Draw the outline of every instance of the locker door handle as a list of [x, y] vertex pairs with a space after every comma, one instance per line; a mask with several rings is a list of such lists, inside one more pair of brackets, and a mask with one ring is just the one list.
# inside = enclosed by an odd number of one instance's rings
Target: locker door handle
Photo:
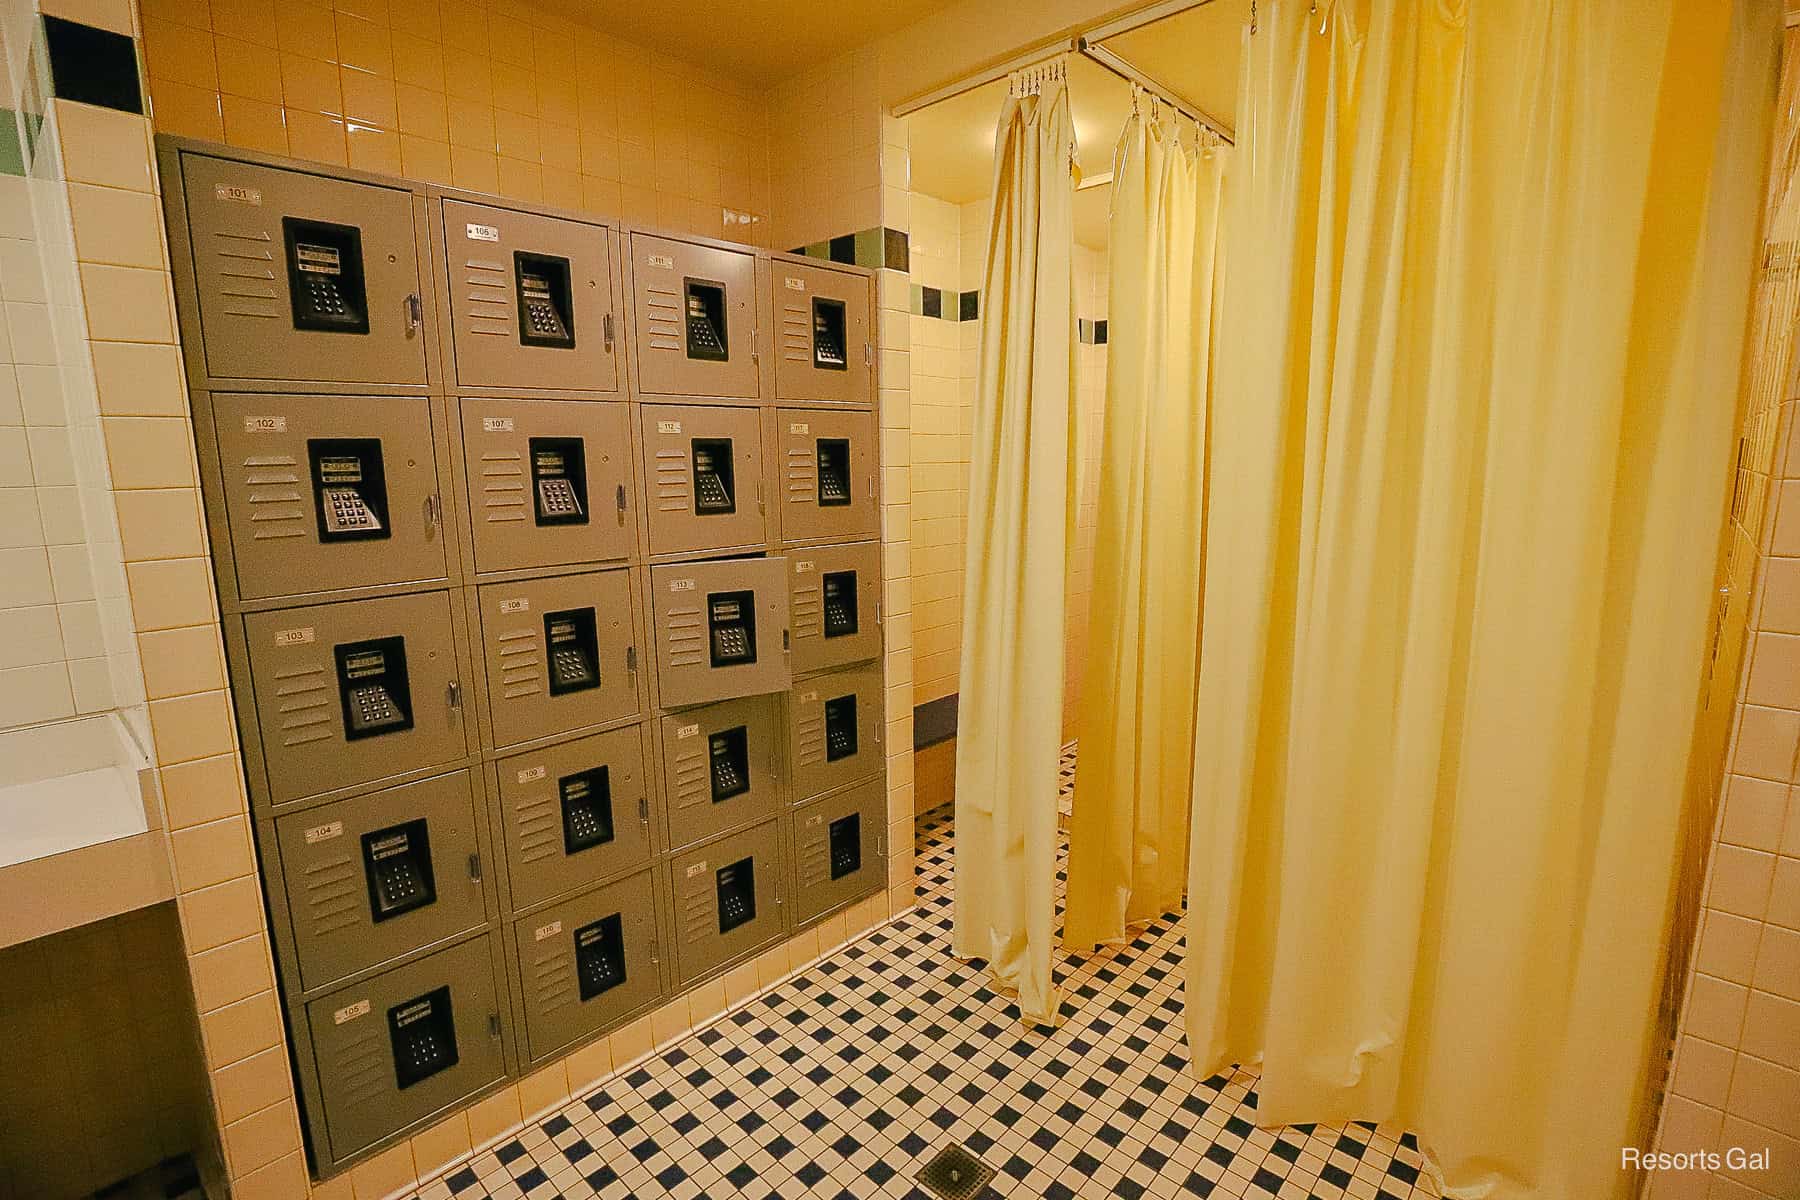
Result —
[[649, 809], [648, 802], [646, 797], [640, 797], [638, 804], [639, 814], [640, 823], [648, 827], [649, 821]]
[[755, 496], [759, 514], [765, 513], [765, 509], [762, 482], [759, 476], [755, 481]]
[[426, 498], [424, 502], [424, 517], [426, 528], [426, 536], [428, 541], [435, 540], [440, 527], [442, 509], [440, 496], [434, 493]]
[[650, 959], [653, 964], [660, 964], [660, 951], [659, 940], [653, 936], [650, 943]]
[[627, 648], [626, 657], [626, 664], [628, 672], [635, 680], [637, 672], [637, 658], [635, 646], [631, 646]]
[[490, 1012], [488, 1019], [490, 1037], [497, 1039], [501, 1038], [502, 1028], [500, 1015], [496, 1012]]
[[784, 654], [790, 650], [790, 631], [785, 627], [782, 632], [782, 642]]
[[480, 882], [482, 878], [482, 866], [479, 853], [471, 852], [468, 857], [469, 878], [474, 882]]
[[603, 317], [603, 340], [605, 352], [611, 354], [614, 346], [614, 319], [613, 314], [609, 312]]
[[871, 343], [865, 341], [864, 346], [864, 356], [865, 366], [872, 366], [872, 348]]
[[450, 709], [460, 709], [462, 705], [462, 698], [460, 682], [452, 679], [446, 686], [446, 703]]
[[616, 487], [616, 503], [618, 523], [621, 527], [625, 524], [627, 502], [625, 486], [621, 483]]
[[417, 292], [408, 294], [405, 300], [405, 307], [407, 323], [407, 330], [409, 335], [415, 333], [421, 328], [423, 319], [422, 306], [422, 299]]

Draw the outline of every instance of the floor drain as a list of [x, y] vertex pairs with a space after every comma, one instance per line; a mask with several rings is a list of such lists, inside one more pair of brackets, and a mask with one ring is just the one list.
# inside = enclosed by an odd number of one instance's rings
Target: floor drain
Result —
[[916, 1180], [944, 1200], [971, 1200], [978, 1196], [995, 1175], [995, 1171], [962, 1145], [954, 1144], [946, 1147], [933, 1157], [919, 1173]]

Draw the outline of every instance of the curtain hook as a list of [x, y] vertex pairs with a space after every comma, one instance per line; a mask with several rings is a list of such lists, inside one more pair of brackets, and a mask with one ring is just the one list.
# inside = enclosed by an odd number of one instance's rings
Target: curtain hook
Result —
[[1249, 29], [1251, 36], [1255, 36], [1258, 31], [1258, 15], [1257, 0], [1251, 0], [1250, 13], [1250, 22]]

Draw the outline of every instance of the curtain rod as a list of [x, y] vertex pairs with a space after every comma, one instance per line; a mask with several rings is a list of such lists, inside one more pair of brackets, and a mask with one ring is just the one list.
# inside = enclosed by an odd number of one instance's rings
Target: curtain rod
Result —
[[1077, 48], [1081, 54], [1118, 76], [1141, 87], [1186, 116], [1215, 133], [1227, 144], [1234, 144], [1233, 132], [1223, 124], [1179, 97], [1171, 88], [1150, 76], [1107, 47], [1091, 44], [1085, 36], [1077, 39]]
[[896, 104], [890, 112], [893, 117], [903, 117], [927, 107], [977, 89], [990, 83], [1006, 79], [1011, 73], [1047, 62], [1077, 49], [1077, 39], [1066, 36], [1030, 48], [1000, 63], [924, 93], [916, 95]]

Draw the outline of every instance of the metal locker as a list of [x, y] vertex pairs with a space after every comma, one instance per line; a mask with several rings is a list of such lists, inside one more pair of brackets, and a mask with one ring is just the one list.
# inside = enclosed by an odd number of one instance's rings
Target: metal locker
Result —
[[649, 862], [653, 852], [650, 801], [642, 727], [632, 726], [500, 760], [497, 766], [501, 814], [500, 831], [509, 870], [513, 908], [520, 909]]
[[308, 991], [481, 926], [486, 918], [471, 773], [461, 771], [289, 815], [275, 822], [302, 988]]
[[870, 335], [869, 282], [865, 276], [779, 260], [773, 264], [774, 300], [777, 339], [775, 393], [780, 400], [869, 404], [872, 396], [872, 344]]
[[311, 1002], [306, 1007], [331, 1159], [339, 1162], [402, 1128], [447, 1109], [504, 1076], [502, 1040], [502, 1013], [489, 937], [483, 935]]
[[637, 652], [633, 633], [630, 576], [625, 569], [481, 586], [478, 591], [487, 679], [487, 697], [496, 746], [505, 746], [634, 716], [639, 710]]
[[760, 411], [751, 408], [647, 405], [640, 408], [651, 554], [663, 555], [763, 547], [767, 537]]
[[636, 547], [636, 490], [631, 477], [628, 420], [624, 403], [464, 399], [460, 403], [476, 571], [484, 572], [625, 560]]
[[845, 545], [810, 547], [789, 552], [789, 604], [792, 633], [792, 669], [797, 676], [879, 658], [882, 650], [881, 603], [881, 546], [877, 541]]
[[883, 780], [877, 779], [835, 794], [816, 799], [794, 809], [791, 815], [795, 864], [794, 922], [798, 925], [886, 885], [885, 842], [886, 795]]
[[464, 386], [618, 391], [618, 375], [607, 229], [603, 226], [446, 199], [442, 206], [456, 380]]
[[446, 578], [446, 537], [442, 523], [430, 402], [423, 398], [217, 394], [212, 400], [224, 495], [239, 596], [255, 599], [353, 587]]
[[875, 664], [812, 677], [793, 685], [789, 702], [789, 755], [793, 780], [792, 795], [797, 802], [880, 772], [884, 764], [885, 697], [882, 666]]
[[781, 810], [785, 794], [779, 775], [781, 727], [774, 696], [759, 696], [726, 701], [663, 718], [661, 728], [663, 751], [663, 793], [666, 804], [670, 846], [687, 846], [737, 826], [774, 816]]
[[753, 253], [636, 233], [630, 236], [638, 391], [645, 394], [757, 399], [760, 395], [755, 284], [755, 259]]
[[785, 889], [779, 852], [779, 822], [771, 821], [673, 856], [669, 861], [675, 923], [676, 965], [681, 986], [779, 937], [784, 929], [781, 911]]
[[434, 592], [253, 613], [243, 617], [270, 797], [279, 803], [458, 760], [467, 752], [450, 603], [447, 593]]
[[522, 984], [527, 1060], [535, 1063], [608, 1026], [662, 996], [661, 953], [653, 872], [646, 870], [516, 922], [514, 932]]
[[877, 490], [877, 431], [874, 413], [783, 408], [775, 413], [781, 477], [779, 482], [781, 535], [784, 544], [825, 541], [841, 542], [880, 536], [880, 511]]
[[653, 624], [660, 703], [670, 709], [741, 696], [781, 692], [790, 685], [785, 558], [734, 558], [651, 567]]
[[412, 196], [409, 191], [189, 153], [181, 156], [206, 369], [213, 377], [351, 383], [423, 384], [427, 377], [423, 312]]

